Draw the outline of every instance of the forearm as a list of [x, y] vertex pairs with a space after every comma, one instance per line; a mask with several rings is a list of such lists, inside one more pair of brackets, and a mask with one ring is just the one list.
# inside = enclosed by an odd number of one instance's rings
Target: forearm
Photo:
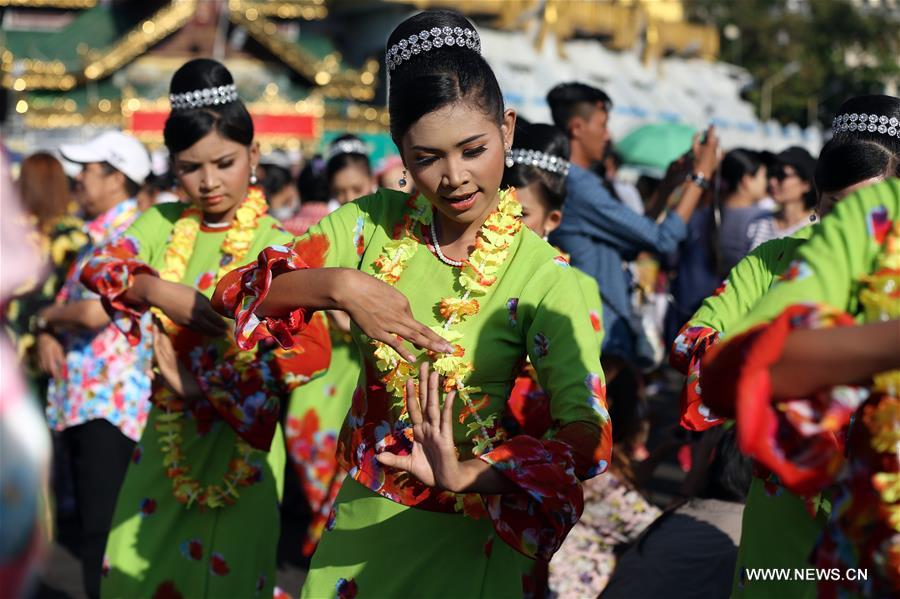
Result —
[[290, 271], [274, 277], [267, 295], [257, 310], [257, 315], [274, 317], [287, 315], [298, 308], [339, 310], [343, 307], [342, 298], [345, 294], [354, 292], [352, 278], [354, 270], [339, 268], [313, 268]]
[[43, 311], [43, 315], [49, 328], [57, 330], [77, 330], [81, 329], [94, 330], [99, 329], [109, 324], [110, 320], [104, 310], [99, 300], [83, 300], [50, 306]]
[[518, 486], [502, 474], [493, 466], [479, 459], [470, 459], [459, 463], [459, 482], [452, 491], [459, 493], [476, 493], [484, 495], [492, 495], [516, 492], [521, 490]]
[[695, 183], [690, 181], [685, 183], [684, 191], [679, 202], [673, 211], [686, 223], [688, 222], [695, 210], [702, 196], [703, 190]]
[[135, 275], [133, 285], [124, 292], [118, 299], [123, 302], [132, 306], [139, 307], [150, 305], [154, 306], [155, 292], [158, 284], [162, 279], [153, 274], [144, 273]]
[[900, 321], [892, 320], [867, 325], [809, 330], [797, 330], [790, 333], [780, 357], [770, 370], [772, 397], [781, 398], [805, 396], [827, 387], [866, 381], [877, 373], [900, 368]]

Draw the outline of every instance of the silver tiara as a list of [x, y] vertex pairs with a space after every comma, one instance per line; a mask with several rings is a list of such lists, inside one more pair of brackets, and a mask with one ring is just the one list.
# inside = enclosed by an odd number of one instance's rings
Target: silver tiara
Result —
[[900, 121], [895, 117], [888, 117], [883, 115], [879, 115], [862, 113], [844, 113], [834, 118], [832, 125], [832, 134], [835, 135], [841, 132], [852, 131], [877, 133], [900, 138]]
[[447, 45], [470, 49], [480, 54], [481, 50], [480, 38], [477, 32], [471, 29], [446, 26], [442, 28], [435, 27], [410, 36], [391, 46], [386, 55], [386, 62], [389, 70], [394, 70], [400, 65], [414, 56]]
[[559, 174], [565, 177], [569, 171], [569, 161], [555, 155], [549, 154], [536, 150], [516, 148], [511, 150], [510, 155], [514, 163], [528, 166], [532, 166], [555, 174]]
[[192, 108], [198, 108], [215, 105], [222, 105], [239, 100], [235, 83], [216, 87], [195, 90], [177, 94], [170, 94], [169, 99], [172, 110], [180, 110]]
[[368, 156], [370, 151], [367, 145], [359, 139], [344, 139], [333, 143], [330, 147], [327, 154], [326, 160], [330, 160], [336, 156], [344, 154], [360, 154]]

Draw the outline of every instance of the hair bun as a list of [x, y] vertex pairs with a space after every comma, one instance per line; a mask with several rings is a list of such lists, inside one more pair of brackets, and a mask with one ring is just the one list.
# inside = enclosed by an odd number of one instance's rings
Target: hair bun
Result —
[[221, 63], [215, 60], [206, 58], [197, 58], [189, 61], [180, 67], [173, 76], [170, 85], [169, 94], [180, 94], [210, 88], [216, 88], [234, 84], [234, 80], [229, 70]]

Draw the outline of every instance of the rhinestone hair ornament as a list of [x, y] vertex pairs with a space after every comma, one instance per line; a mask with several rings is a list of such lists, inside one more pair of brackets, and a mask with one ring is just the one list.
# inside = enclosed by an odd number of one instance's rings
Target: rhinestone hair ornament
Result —
[[367, 145], [360, 140], [356, 139], [344, 139], [333, 143], [329, 148], [326, 159], [328, 161], [339, 155], [346, 154], [361, 154], [365, 156], [369, 155], [370, 151]]
[[195, 90], [177, 94], [170, 94], [169, 98], [172, 111], [200, 108], [210, 106], [224, 105], [238, 100], [237, 88], [235, 84], [229, 84], [220, 86]]
[[888, 136], [900, 138], [900, 120], [895, 117], [888, 117], [884, 115], [880, 115], [861, 113], [844, 113], [834, 118], [832, 125], [832, 134], [836, 135], [843, 132], [866, 132], [883, 134]]
[[386, 55], [386, 61], [389, 72], [394, 70], [414, 56], [445, 46], [467, 48], [479, 54], [481, 53], [481, 47], [480, 38], [477, 32], [469, 28], [443, 26], [443, 28], [434, 27], [400, 40], [389, 48]]
[[569, 171], [569, 161], [555, 155], [549, 154], [536, 150], [516, 148], [511, 150], [510, 155], [514, 163], [538, 168], [565, 177]]

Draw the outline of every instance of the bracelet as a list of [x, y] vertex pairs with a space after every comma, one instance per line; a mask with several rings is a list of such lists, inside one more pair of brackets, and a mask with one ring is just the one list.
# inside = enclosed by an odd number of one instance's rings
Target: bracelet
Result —
[[33, 315], [29, 320], [29, 331], [34, 335], [47, 332], [51, 332], [52, 328], [44, 317], [39, 315]]
[[710, 181], [705, 177], [703, 173], [698, 171], [699, 172], [688, 174], [684, 179], [695, 184], [702, 189], [706, 190], [710, 188]]

